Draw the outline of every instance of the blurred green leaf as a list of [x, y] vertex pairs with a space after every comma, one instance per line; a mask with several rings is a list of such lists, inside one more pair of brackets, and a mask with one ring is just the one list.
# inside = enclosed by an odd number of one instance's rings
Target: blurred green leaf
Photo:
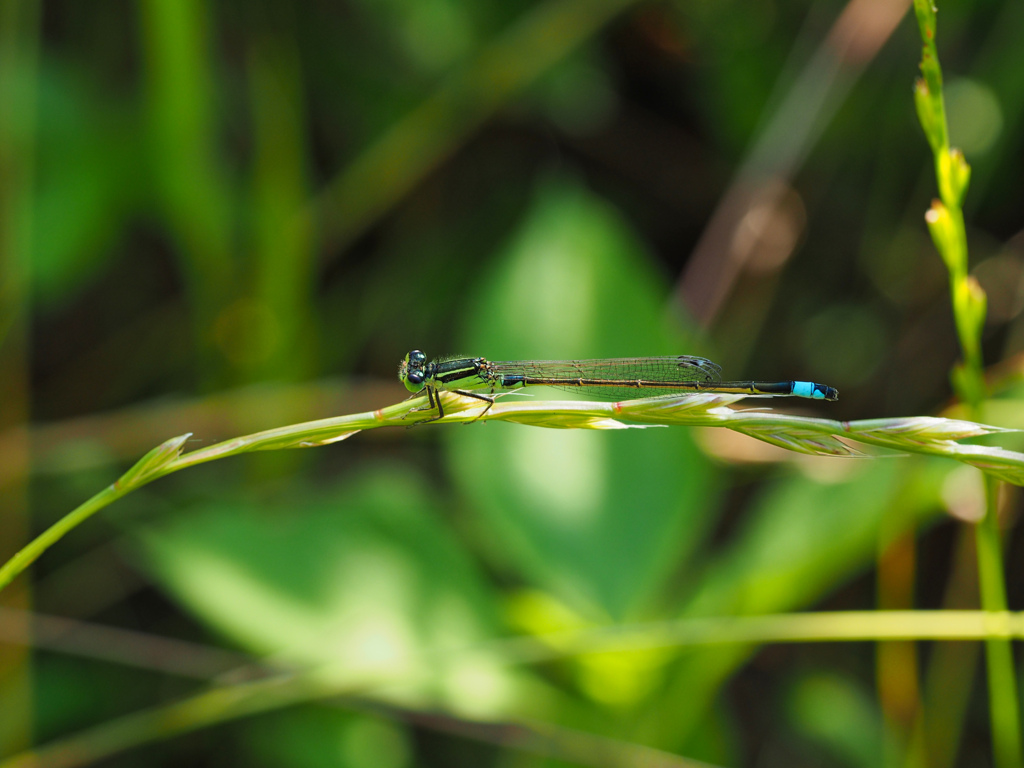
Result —
[[142, 538], [152, 571], [176, 598], [231, 640], [254, 653], [288, 665], [323, 668], [332, 675], [403, 674], [407, 680], [425, 674], [432, 688], [401, 692], [400, 699], [443, 701], [460, 711], [502, 712], [512, 698], [508, 675], [483, 655], [448, 657], [442, 669], [422, 655], [430, 651], [471, 647], [492, 635], [495, 630], [494, 601], [463, 550], [440, 523], [441, 513], [430, 489], [409, 471], [379, 470], [319, 499], [289, 499], [276, 504], [200, 503], [175, 520], [145, 532]]
[[700, 74], [702, 85], [690, 93], [677, 92], [664, 94], [662, 98], [670, 104], [675, 98], [695, 99], [699, 105], [702, 121], [706, 121], [714, 141], [732, 151], [742, 152], [765, 117], [768, 98], [779, 85], [780, 73], [785, 77], [784, 67], [787, 56], [792, 54], [792, 41], [782, 42], [773, 32], [780, 26], [779, 5], [747, 4], [726, 0], [712, 3], [673, 2], [673, 13], [680, 18], [667, 17], [655, 30], [659, 42], [666, 50], [668, 62], [684, 71], [683, 64], [691, 58], [707, 65]]
[[36, 299], [48, 307], [63, 302], [89, 286], [116, 253], [114, 246], [123, 236], [128, 220], [149, 203], [144, 187], [144, 176], [138, 170], [145, 161], [136, 123], [127, 107], [92, 92], [99, 87], [83, 75], [52, 64], [41, 72], [39, 83], [39, 162], [31, 275]]
[[162, 690], [165, 695], [175, 682], [168, 683], [167, 678], [120, 665], [72, 657], [67, 655], [42, 652], [37, 654], [33, 664], [33, 708], [35, 737], [41, 741], [91, 726], [147, 706]]
[[[937, 509], [938, 499], [934, 484], [925, 483], [920, 465], [911, 470], [902, 458], [848, 459], [850, 478], [818, 481], [799, 475], [776, 481], [751, 509], [745, 524], [726, 552], [716, 559], [687, 610], [688, 615], [756, 614], [797, 608], [823, 596], [829, 588], [849, 576], [853, 568], [863, 566], [875, 551], [877, 530], [882, 518], [896, 516], [907, 526], [921, 514]], [[946, 475], [939, 471], [932, 479]]]
[[298, 53], [293, 46], [281, 41], [262, 41], [252, 46], [248, 60], [255, 156], [252, 190], [251, 247], [252, 295], [245, 313], [263, 319], [263, 333], [252, 330], [260, 323], [239, 323], [245, 330], [235, 334], [243, 344], [222, 343], [229, 358], [248, 346], [248, 354], [238, 362], [251, 379], [302, 379], [310, 370], [316, 357], [316, 330], [310, 318], [315, 268], [311, 224], [303, 206], [309, 195], [305, 164], [308, 152], [304, 139], [307, 127], [304, 121]]
[[[816, 481], [799, 475], [779, 480], [753, 505], [743, 526], [726, 550], [710, 560], [703, 579], [683, 613], [688, 616], [716, 616], [770, 613], [799, 610], [819, 600], [859, 570], [867, 567], [876, 552], [881, 521], [887, 517], [886, 530], [892, 533], [934, 514], [941, 506], [938, 494], [944, 477], [953, 469], [948, 462], [908, 460], [897, 457], [877, 459], [847, 459], [849, 476], [842, 479]], [[677, 668], [669, 699], [659, 704], [672, 712], [672, 720], [662, 724], [681, 740], [696, 727], [707, 705], [734, 670], [750, 656], [749, 647], [697, 650], [686, 654]]]
[[607, 63], [598, 58], [591, 49], [586, 48], [575, 52], [557, 65], [541, 80], [533, 90], [533, 97], [559, 128], [571, 136], [584, 136], [596, 133], [609, 122], [617, 106], [617, 97], [607, 71]]
[[982, 156], [998, 142], [1004, 127], [1003, 110], [996, 92], [992, 86], [980, 80], [968, 78], [957, 78], [945, 86], [945, 97], [951, 144], [960, 149], [952, 151], [966, 153], [974, 158]]
[[409, 737], [401, 726], [379, 719], [323, 707], [303, 707], [278, 713], [243, 725], [246, 732], [251, 765], [286, 766], [290, 768], [361, 768], [403, 768], [411, 764], [411, 746]]
[[842, 765], [867, 768], [880, 765], [883, 753], [883, 733], [881, 716], [870, 693], [852, 680], [830, 673], [804, 675], [795, 682], [789, 694], [787, 708], [792, 726], [811, 739], [818, 742]]
[[235, 192], [219, 148], [215, 93], [216, 71], [210, 44], [212, 8], [195, 0], [148, 0], [140, 5], [142, 47], [145, 60], [144, 74], [146, 139], [153, 190], [166, 228], [175, 242], [182, 275], [192, 307], [195, 338], [198, 348], [207, 352], [206, 366], [201, 366], [208, 380], [218, 379], [224, 360], [208, 352], [217, 315], [235, 295], [237, 274], [233, 251]]
[[[448, 458], [452, 473], [487, 525], [488, 546], [507, 558], [527, 581], [551, 591], [586, 615], [631, 616], [649, 602], [671, 569], [678, 567], [701, 540], [716, 512], [715, 473], [683, 429], [628, 430], [610, 434], [528, 429], [513, 425], [489, 424], [447, 431]], [[561, 179], [543, 184], [518, 233], [466, 305], [466, 352], [499, 360], [603, 357], [691, 353], [664, 310], [666, 291], [653, 274], [645, 252], [615, 212], [576, 183]]]
[[474, 27], [470, 6], [455, 0], [427, 0], [411, 3], [400, 0], [362, 2], [366, 12], [377, 17], [377, 21], [397, 38], [404, 52], [420, 71], [431, 73], [436, 73], [447, 68], [467, 55], [477, 43], [477, 32]]

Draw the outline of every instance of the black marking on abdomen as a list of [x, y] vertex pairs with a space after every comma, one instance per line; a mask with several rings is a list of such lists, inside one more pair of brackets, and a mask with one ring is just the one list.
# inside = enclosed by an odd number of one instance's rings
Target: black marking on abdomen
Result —
[[782, 381], [780, 382], [757, 382], [752, 388], [754, 392], [767, 394], [788, 395], [792, 395], [793, 385], [793, 381]]

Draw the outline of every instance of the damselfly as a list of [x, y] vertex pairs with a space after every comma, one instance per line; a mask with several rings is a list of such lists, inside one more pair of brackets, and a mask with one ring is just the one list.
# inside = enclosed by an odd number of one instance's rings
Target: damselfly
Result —
[[[838, 393], [835, 388], [807, 381], [758, 382], [754, 381], [721, 381], [721, 367], [708, 359], [685, 355], [676, 356], [544, 361], [490, 361], [482, 357], [442, 359], [429, 362], [421, 350], [412, 350], [399, 364], [399, 378], [413, 394], [426, 392], [430, 411], [436, 408], [438, 415], [431, 421], [443, 418], [444, 414], [439, 392], [448, 391], [485, 401], [491, 408], [496, 393], [513, 391], [528, 386], [549, 386], [568, 391], [584, 393], [602, 399], [622, 400], [700, 392], [735, 393], [757, 396], [796, 396], [820, 400], [837, 401]], [[487, 390], [489, 394], [482, 394], [477, 390]]]

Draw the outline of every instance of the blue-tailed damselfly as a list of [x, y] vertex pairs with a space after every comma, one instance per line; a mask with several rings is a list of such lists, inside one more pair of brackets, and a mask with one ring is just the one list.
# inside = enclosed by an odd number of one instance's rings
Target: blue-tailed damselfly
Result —
[[[490, 409], [496, 393], [513, 391], [527, 386], [550, 386], [569, 391], [584, 393], [602, 399], [622, 400], [700, 392], [744, 394], [754, 396], [793, 396], [834, 401], [839, 398], [836, 388], [807, 381], [758, 382], [754, 381], [721, 381], [721, 367], [707, 359], [691, 356], [644, 357], [578, 360], [532, 361], [490, 361], [482, 357], [442, 359], [428, 362], [422, 350], [412, 350], [399, 364], [399, 378], [413, 394], [426, 392], [430, 410], [436, 409], [438, 414], [433, 421], [444, 417], [439, 391], [448, 391], [485, 401]], [[489, 390], [488, 394], [480, 394], [477, 390]]]

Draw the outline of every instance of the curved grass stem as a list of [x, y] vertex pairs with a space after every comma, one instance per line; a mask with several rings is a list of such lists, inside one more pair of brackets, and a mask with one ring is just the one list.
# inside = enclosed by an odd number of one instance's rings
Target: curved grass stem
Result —
[[[433, 424], [499, 420], [550, 428], [618, 429], [657, 426], [709, 426], [724, 427], [799, 453], [832, 456], [864, 456], [861, 452], [847, 444], [848, 440], [904, 452], [944, 456], [978, 467], [990, 475], [1024, 486], [1024, 454], [993, 447], [960, 444], [959, 440], [1008, 430], [960, 420], [920, 417], [843, 422], [784, 414], [764, 409], [740, 409], [728, 407], [743, 396], [711, 393], [624, 401], [619, 403], [559, 401], [503, 402], [488, 407], [475, 399], [444, 392], [446, 417]], [[181, 452], [190, 434], [174, 437], [148, 453], [121, 477], [47, 529], [0, 568], [0, 591], [69, 531], [112, 502], [160, 477], [206, 462], [255, 451], [313, 447], [341, 441], [365, 429], [389, 426], [408, 427], [432, 418], [430, 411], [422, 410], [422, 397], [374, 411], [285, 426], [229, 440], [186, 453]]]

